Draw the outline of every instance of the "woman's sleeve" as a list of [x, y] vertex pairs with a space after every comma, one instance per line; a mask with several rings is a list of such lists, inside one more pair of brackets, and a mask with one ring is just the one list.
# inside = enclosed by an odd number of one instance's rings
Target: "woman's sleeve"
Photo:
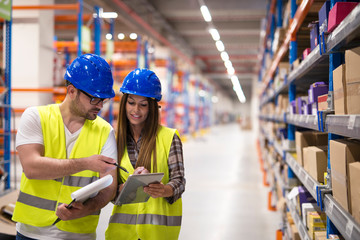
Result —
[[168, 160], [169, 172], [169, 181], [168, 185], [169, 185], [173, 188], [174, 194], [172, 197], [167, 197], [166, 200], [171, 204], [173, 203], [180, 198], [182, 194], [185, 190], [185, 186], [186, 182], [184, 175], [184, 169], [183, 154], [182, 143], [180, 139], [177, 134], [174, 134], [174, 137], [171, 144], [169, 156]]

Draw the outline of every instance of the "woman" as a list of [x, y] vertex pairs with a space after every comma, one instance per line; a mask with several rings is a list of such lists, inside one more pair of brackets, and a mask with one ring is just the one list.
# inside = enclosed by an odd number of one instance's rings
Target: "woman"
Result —
[[167, 240], [178, 239], [181, 225], [182, 211], [182, 203], [181, 196], [185, 189], [185, 183], [182, 148], [182, 144], [177, 130], [159, 125], [159, 107], [158, 103], [161, 99], [161, 84], [155, 73], [147, 69], [136, 69], [126, 76], [120, 90], [124, 94], [121, 99], [119, 111], [117, 134], [118, 154], [119, 165], [128, 170], [129, 174], [119, 169], [120, 183], [118, 190], [120, 193], [129, 175], [134, 174], [162, 172], [164, 176], [161, 182], [144, 187], [144, 191], [151, 196], [147, 202], [143, 203], [124, 204], [120, 206], [115, 204], [106, 234], [106, 239], [153, 240]]

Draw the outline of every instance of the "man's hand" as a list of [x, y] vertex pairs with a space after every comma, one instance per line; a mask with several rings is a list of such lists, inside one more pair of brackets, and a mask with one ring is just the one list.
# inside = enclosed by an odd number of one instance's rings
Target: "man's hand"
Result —
[[115, 169], [117, 167], [113, 164], [117, 162], [113, 159], [102, 155], [94, 155], [87, 158], [86, 164], [88, 164], [89, 165], [84, 167], [86, 168], [93, 171], [102, 173], [103, 174]]
[[73, 202], [70, 208], [67, 208], [68, 204], [63, 204], [59, 205], [57, 209], [56, 214], [60, 219], [64, 221], [71, 220], [83, 217], [88, 215], [88, 214], [84, 205], [80, 202]]

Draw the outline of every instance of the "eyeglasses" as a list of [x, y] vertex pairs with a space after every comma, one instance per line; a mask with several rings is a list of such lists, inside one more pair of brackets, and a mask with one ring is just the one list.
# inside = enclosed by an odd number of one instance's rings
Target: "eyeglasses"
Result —
[[80, 91], [88, 97], [90, 98], [90, 104], [93, 105], [98, 105], [101, 101], [104, 104], [110, 100], [110, 98], [100, 98], [94, 97], [90, 95], [84, 91], [79, 89]]

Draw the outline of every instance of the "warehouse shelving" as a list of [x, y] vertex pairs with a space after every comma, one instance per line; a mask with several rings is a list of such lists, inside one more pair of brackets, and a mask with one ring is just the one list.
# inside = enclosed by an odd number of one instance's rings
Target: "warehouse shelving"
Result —
[[[294, 32], [294, 20], [287, 33], [286, 38], [278, 53], [275, 56], [265, 76], [260, 76], [263, 83], [263, 87], [260, 99], [260, 108], [265, 107], [268, 103], [276, 102], [277, 96], [289, 93], [290, 101], [295, 99], [296, 92], [305, 92], [310, 84], [319, 81], [329, 82], [329, 97], [332, 98], [332, 70], [336, 68], [341, 62], [334, 58], [339, 58], [338, 54], [346, 50], [360, 45], [357, 40], [360, 36], [360, 5], [358, 5], [331, 34], [323, 36], [323, 40], [300, 64], [297, 68], [291, 70], [286, 76], [283, 84], [276, 89], [272, 89], [271, 83], [277, 67], [279, 63], [289, 50], [289, 54], [290, 64], [294, 59], [294, 52], [289, 49], [290, 42], [290, 38]], [[327, 231], [329, 234], [336, 233], [337, 229], [345, 239], [360, 239], [359, 225], [350, 214], [341, 207], [332, 197], [330, 185], [323, 185], [312, 178], [296, 160], [296, 155], [287, 150], [285, 160], [291, 170], [289, 174], [295, 174], [321, 207], [326, 213], [328, 218]], [[276, 123], [286, 123], [289, 130], [289, 139], [293, 141], [294, 133], [295, 128], [304, 128], [329, 133], [329, 141], [337, 136], [347, 137], [360, 139], [360, 115], [334, 115], [331, 109], [314, 115], [283, 114], [285, 116], [273, 115], [260, 115], [259, 119], [263, 121], [270, 121]], [[307, 235], [303, 233], [305, 229], [297, 224], [301, 239], [311, 239]], [[275, 149], [278, 153], [282, 152], [281, 145], [273, 141]], [[287, 201], [287, 205], [293, 216], [295, 211], [292, 209], [291, 202]], [[315, 1], [302, 1], [308, 8]], [[297, 16], [302, 15], [300, 19], [305, 19], [306, 14], [300, 12]], [[338, 1], [332, 0], [332, 6]], [[330, 99], [330, 107], [332, 107], [332, 99]]]

